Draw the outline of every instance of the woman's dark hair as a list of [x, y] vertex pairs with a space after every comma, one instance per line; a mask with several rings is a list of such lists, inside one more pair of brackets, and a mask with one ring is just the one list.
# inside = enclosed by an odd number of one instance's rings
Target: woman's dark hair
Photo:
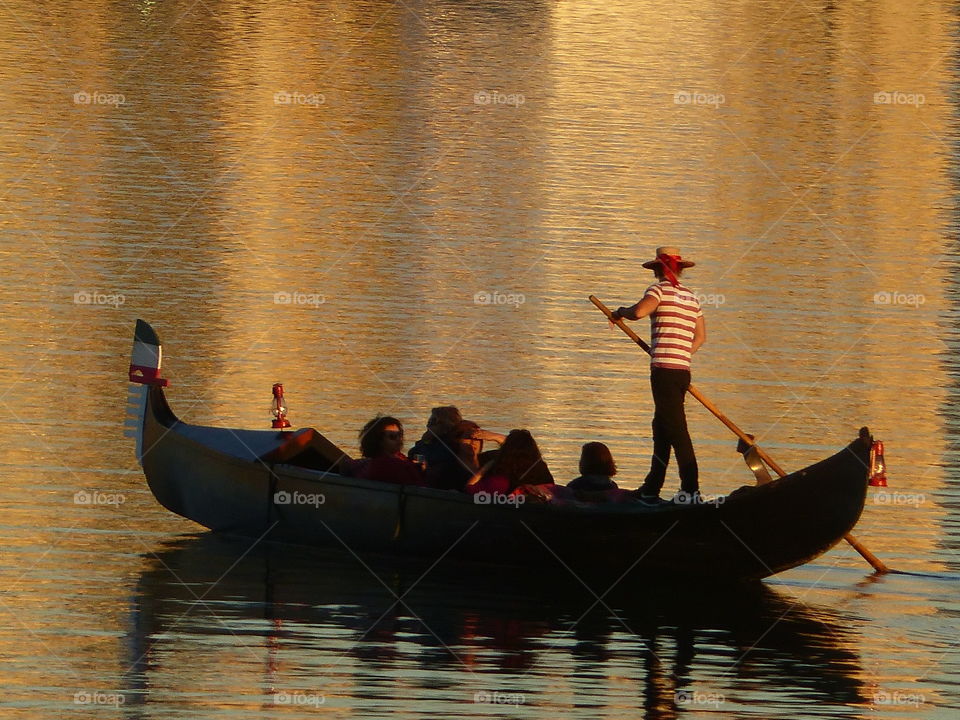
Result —
[[451, 433], [452, 437], [457, 440], [461, 440], [473, 437], [476, 432], [480, 430], [480, 426], [475, 422], [467, 420], [462, 420], [456, 424]]
[[381, 452], [384, 428], [390, 425], [396, 425], [400, 430], [401, 438], [403, 434], [403, 427], [400, 421], [394, 417], [378, 415], [366, 423], [359, 433], [361, 456], [368, 458], [373, 458], [378, 456]]
[[555, 481], [543, 459], [537, 444], [529, 431], [515, 429], [510, 431], [486, 475], [502, 475], [508, 478], [511, 491], [522, 484], [549, 484]]
[[597, 475], [611, 477], [617, 474], [617, 469], [610, 450], [603, 442], [589, 442], [583, 445], [579, 462], [579, 472], [583, 475]]

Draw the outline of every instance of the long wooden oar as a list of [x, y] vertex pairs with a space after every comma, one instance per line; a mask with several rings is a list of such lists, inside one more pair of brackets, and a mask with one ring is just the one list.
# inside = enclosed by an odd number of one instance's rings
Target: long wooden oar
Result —
[[[749, 446], [753, 446], [762, 460], [782, 478], [786, 475], [785, 471], [756, 444], [753, 438], [745, 433], [691, 384], [688, 388], [688, 392], [744, 442]], [[651, 347], [619, 318], [614, 319], [610, 310], [596, 296], [590, 295], [589, 300], [606, 315], [608, 319], [619, 327], [638, 345], [648, 354], [652, 354]], [[884, 573], [889, 572], [889, 568], [852, 535], [848, 534], [843, 537], [874, 569], [878, 573]]]

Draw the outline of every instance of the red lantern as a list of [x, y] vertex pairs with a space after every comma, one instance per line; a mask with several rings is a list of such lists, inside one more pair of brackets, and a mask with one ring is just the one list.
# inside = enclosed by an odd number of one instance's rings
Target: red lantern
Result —
[[287, 420], [286, 415], [287, 408], [286, 408], [282, 383], [275, 383], [272, 388], [273, 398], [273, 404], [272, 413], [273, 417], [272, 426], [275, 429], [283, 429], [291, 427], [291, 423]]
[[871, 448], [870, 455], [870, 466], [869, 485], [875, 487], [887, 487], [886, 469], [886, 465], [884, 457], [884, 447], [882, 441], [874, 441]]

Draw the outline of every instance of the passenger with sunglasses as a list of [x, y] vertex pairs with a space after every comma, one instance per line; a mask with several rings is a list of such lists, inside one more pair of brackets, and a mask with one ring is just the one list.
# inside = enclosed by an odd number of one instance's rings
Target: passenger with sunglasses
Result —
[[423, 467], [403, 455], [404, 436], [402, 423], [394, 417], [378, 415], [365, 424], [359, 435], [362, 459], [352, 469], [351, 474], [359, 478], [397, 484], [421, 486], [425, 485]]

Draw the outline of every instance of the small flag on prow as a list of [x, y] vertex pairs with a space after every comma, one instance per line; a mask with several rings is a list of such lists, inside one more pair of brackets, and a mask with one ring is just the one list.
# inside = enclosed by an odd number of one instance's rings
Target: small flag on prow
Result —
[[161, 361], [162, 357], [160, 341], [156, 333], [150, 325], [143, 320], [137, 319], [129, 372], [129, 382], [150, 385], [168, 386], [169, 382], [160, 376]]

